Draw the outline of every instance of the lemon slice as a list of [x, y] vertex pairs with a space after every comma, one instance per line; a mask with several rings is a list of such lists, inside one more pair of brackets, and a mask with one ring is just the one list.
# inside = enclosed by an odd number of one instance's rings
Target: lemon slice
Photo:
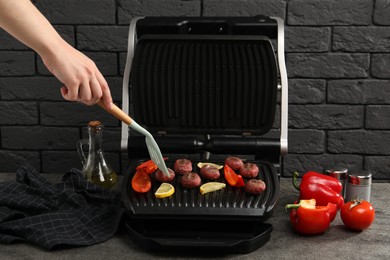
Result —
[[206, 165], [209, 165], [214, 167], [218, 169], [219, 170], [223, 168], [223, 165], [213, 164], [215, 163], [204, 162], [200, 162], [196, 165], [200, 168], [201, 168]]
[[156, 190], [155, 195], [156, 198], [163, 198], [171, 196], [175, 191], [175, 190], [174, 186], [168, 183], [162, 183], [158, 189]]
[[226, 187], [226, 185], [225, 183], [217, 182], [210, 182], [206, 183], [201, 186], [200, 185], [200, 190], [201, 194], [203, 194], [219, 190]]

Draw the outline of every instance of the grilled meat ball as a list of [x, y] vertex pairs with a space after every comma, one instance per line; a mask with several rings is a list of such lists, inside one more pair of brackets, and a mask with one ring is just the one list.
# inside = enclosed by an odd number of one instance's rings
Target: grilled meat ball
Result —
[[201, 184], [201, 180], [200, 176], [197, 173], [191, 172], [184, 174], [181, 179], [181, 185], [186, 188], [190, 188], [188, 189], [199, 187]]
[[175, 174], [173, 170], [169, 168], [168, 167], [169, 177], [167, 176], [159, 169], [156, 171], [155, 176], [156, 180], [160, 182], [170, 182], [175, 178]]
[[263, 180], [257, 179], [250, 179], [246, 184], [245, 189], [249, 194], [256, 195], [260, 194], [266, 189], [266, 185]]
[[230, 156], [225, 159], [225, 164], [226, 164], [235, 171], [238, 171], [244, 164], [242, 160], [243, 159], [241, 159], [237, 157]]
[[245, 178], [253, 178], [257, 177], [259, 173], [259, 169], [257, 165], [253, 163], [246, 163], [240, 168], [239, 173]]
[[184, 158], [182, 159], [178, 159], [175, 161], [174, 168], [175, 173], [180, 174], [184, 174], [192, 171], [192, 162], [189, 160]]
[[200, 169], [200, 173], [201, 177], [202, 177], [208, 180], [215, 180], [219, 178], [220, 177], [220, 173], [218, 169], [213, 166], [209, 165], [205, 165]]

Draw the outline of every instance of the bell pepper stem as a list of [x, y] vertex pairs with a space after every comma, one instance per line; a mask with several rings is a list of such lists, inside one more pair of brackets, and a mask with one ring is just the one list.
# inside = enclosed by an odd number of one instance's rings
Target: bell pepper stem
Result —
[[300, 203], [296, 204], [286, 204], [285, 207], [286, 212], [288, 209], [296, 209], [300, 207]]
[[298, 172], [294, 172], [293, 175], [292, 182], [294, 187], [299, 191], [300, 189], [299, 184], [297, 182], [297, 178], [299, 175], [299, 173]]
[[308, 209], [316, 209], [316, 201], [315, 199], [312, 199], [308, 200], [299, 200], [299, 202], [298, 203], [290, 204], [286, 204], [285, 209], [285, 210], [290, 209], [296, 209], [300, 207], [302, 207]]

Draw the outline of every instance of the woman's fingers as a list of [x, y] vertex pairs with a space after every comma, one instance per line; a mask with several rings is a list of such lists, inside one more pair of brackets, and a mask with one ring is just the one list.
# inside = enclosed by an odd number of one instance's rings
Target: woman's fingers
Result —
[[110, 89], [107, 82], [103, 76], [99, 71], [97, 74], [97, 79], [100, 85], [102, 91], [102, 95], [101, 98], [102, 98], [104, 103], [107, 108], [111, 109], [111, 106], [113, 102], [111, 94]]
[[85, 82], [78, 85], [68, 86], [63, 86], [61, 89], [61, 93], [64, 99], [70, 101], [78, 101], [90, 106], [96, 104], [98, 100], [102, 98], [104, 103], [105, 103], [106, 107], [111, 108], [112, 100], [109, 88], [103, 77], [102, 77], [104, 81], [102, 85], [96, 77], [92, 77], [89, 82]]
[[61, 90], [61, 94], [65, 100], [69, 100], [67, 98], [68, 88], [66, 86], [62, 86], [64, 87], [61, 87], [60, 92]]
[[89, 101], [84, 99], [84, 101], [83, 102], [88, 105], [92, 105], [96, 104], [96, 103], [102, 96], [102, 90], [100, 85], [97, 79], [95, 78], [96, 77], [92, 78], [90, 82], [91, 98]]
[[69, 88], [68, 89], [67, 93], [66, 97], [67, 95], [67, 100], [74, 101], [76, 101], [78, 99], [79, 93], [79, 86], [80, 88], [79, 84], [73, 84], [65, 87]]

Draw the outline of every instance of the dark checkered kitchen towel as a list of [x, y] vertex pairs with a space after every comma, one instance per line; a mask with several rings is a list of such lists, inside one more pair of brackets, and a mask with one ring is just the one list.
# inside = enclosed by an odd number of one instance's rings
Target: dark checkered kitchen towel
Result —
[[76, 169], [71, 170], [63, 176], [62, 182], [55, 184], [50, 182], [30, 166], [26, 165], [19, 168], [16, 175], [16, 181], [8, 181], [0, 182], [0, 243], [10, 243], [18, 241], [28, 241], [50, 250], [58, 246], [81, 245], [92, 245], [107, 240], [113, 236], [118, 228], [123, 211], [120, 201], [120, 195], [116, 192], [104, 189], [88, 182], [84, 179], [82, 173]]

